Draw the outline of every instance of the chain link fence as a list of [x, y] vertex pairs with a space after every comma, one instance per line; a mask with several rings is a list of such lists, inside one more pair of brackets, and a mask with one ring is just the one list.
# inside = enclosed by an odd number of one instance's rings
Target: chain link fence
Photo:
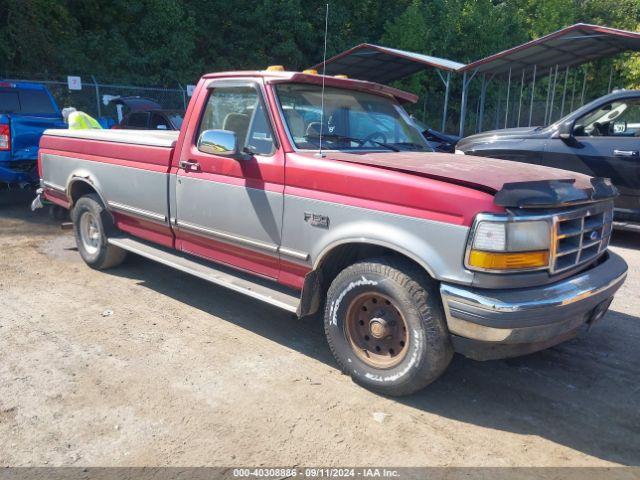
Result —
[[117, 122], [117, 111], [115, 105], [109, 103], [109, 99], [116, 97], [142, 97], [155, 101], [164, 109], [185, 110], [189, 100], [186, 87], [178, 84], [176, 88], [166, 88], [146, 86], [100, 83], [93, 77], [82, 77], [81, 90], [70, 90], [67, 81], [47, 79], [43, 80], [28, 78], [6, 78], [2, 81], [36, 83], [46, 85], [56, 101], [60, 109], [70, 106], [85, 112], [98, 119], [108, 118]]

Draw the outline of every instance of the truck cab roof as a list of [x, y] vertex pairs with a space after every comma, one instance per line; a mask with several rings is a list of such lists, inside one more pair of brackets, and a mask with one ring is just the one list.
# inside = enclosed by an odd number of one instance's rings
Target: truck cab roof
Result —
[[205, 74], [202, 79], [214, 79], [243, 77], [252, 78], [261, 78], [267, 83], [273, 84], [278, 83], [306, 83], [316, 85], [322, 85], [324, 80], [325, 86], [329, 87], [342, 88], [367, 92], [382, 95], [390, 96], [402, 103], [416, 103], [419, 98], [415, 95], [405, 91], [377, 83], [366, 81], [334, 76], [292, 71], [283, 71], [261, 70], [259, 71], [231, 71]]

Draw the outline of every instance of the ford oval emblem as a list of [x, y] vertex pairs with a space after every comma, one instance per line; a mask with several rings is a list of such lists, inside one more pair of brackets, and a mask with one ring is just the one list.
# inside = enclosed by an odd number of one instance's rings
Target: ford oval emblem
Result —
[[590, 240], [594, 241], [598, 239], [598, 232], [596, 231], [592, 231], [590, 235]]

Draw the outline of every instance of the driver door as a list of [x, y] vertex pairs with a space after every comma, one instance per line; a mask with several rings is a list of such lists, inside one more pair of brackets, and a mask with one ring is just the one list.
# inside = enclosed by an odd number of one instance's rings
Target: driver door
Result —
[[[180, 250], [271, 278], [277, 278], [279, 270], [278, 248], [281, 242], [283, 206], [284, 154], [277, 146], [262, 94], [262, 85], [253, 81], [220, 80], [211, 82], [206, 95], [198, 98], [199, 106], [194, 110], [202, 112], [201, 118], [188, 127], [185, 138], [185, 147], [181, 150], [174, 188], [176, 247]], [[241, 153], [232, 157], [202, 152], [197, 147], [197, 140], [205, 130], [225, 130], [234, 132], [238, 140], [238, 147]]]
[[565, 141], [559, 138], [549, 139], [545, 153], [545, 164], [559, 168], [580, 172], [592, 176], [610, 178], [620, 192], [620, 196], [616, 200], [616, 208], [640, 209], [640, 98], [616, 100], [599, 108], [595, 115], [591, 112], [576, 120], [574, 128], [575, 141]]

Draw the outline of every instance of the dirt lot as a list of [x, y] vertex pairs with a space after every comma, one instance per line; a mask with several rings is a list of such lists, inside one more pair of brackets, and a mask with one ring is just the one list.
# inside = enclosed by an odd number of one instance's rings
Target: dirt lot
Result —
[[519, 359], [481, 363], [456, 357], [447, 373], [426, 391], [402, 400], [380, 397], [357, 386], [337, 370], [318, 324], [298, 321], [281, 311], [134, 256], [123, 267], [107, 272], [96, 272], [82, 264], [71, 235], [42, 215], [31, 214], [26, 207], [0, 207], [0, 466], [36, 465], [129, 466], [147, 465], [412, 466], [543, 466], [640, 465], [640, 236], [616, 233], [613, 249], [630, 263], [630, 275], [604, 321], [588, 334], [550, 350]]

